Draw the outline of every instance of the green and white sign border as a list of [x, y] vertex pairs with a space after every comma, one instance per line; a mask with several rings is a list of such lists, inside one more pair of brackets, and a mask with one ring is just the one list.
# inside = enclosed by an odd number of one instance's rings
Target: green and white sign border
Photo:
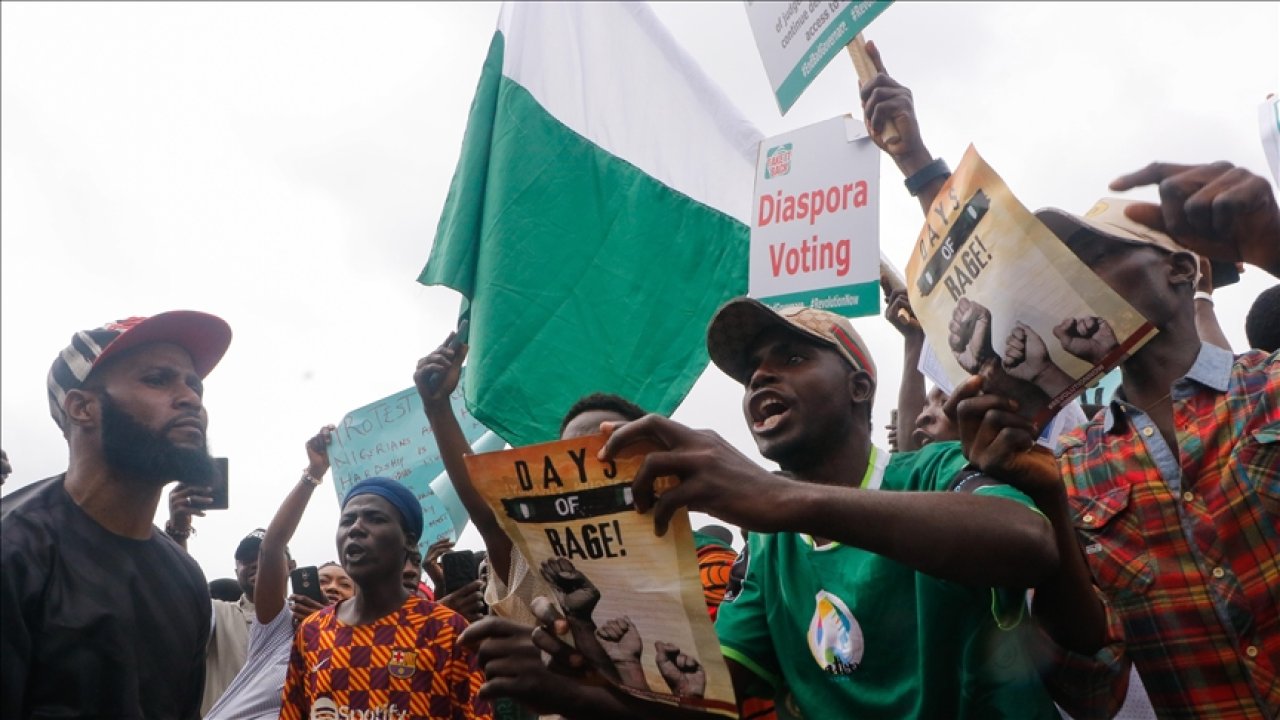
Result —
[[774, 310], [782, 310], [803, 307], [825, 310], [850, 318], [864, 317], [879, 314], [880, 310], [879, 280], [758, 298], [759, 301]]
[[[888, 7], [890, 0], [863, 0], [859, 2], [850, 2], [839, 16], [832, 19], [828, 28], [810, 47], [799, 62], [775, 91], [775, 96], [783, 115], [787, 112], [814, 79], [854, 38]], [[826, 47], [808, 75], [803, 72], [804, 61], [812, 54], [814, 48]]]

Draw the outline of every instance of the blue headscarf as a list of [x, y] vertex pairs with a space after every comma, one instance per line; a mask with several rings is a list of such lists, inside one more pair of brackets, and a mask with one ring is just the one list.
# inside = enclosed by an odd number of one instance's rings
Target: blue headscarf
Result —
[[413, 492], [403, 485], [386, 477], [372, 477], [359, 482], [346, 493], [341, 504], [343, 509], [356, 496], [366, 494], [374, 494], [387, 500], [399, 511], [403, 519], [403, 527], [417, 539], [421, 539], [424, 522], [421, 505]]

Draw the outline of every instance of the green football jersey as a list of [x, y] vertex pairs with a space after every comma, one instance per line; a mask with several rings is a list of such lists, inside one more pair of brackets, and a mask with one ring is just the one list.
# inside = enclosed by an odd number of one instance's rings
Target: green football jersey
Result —
[[[1025, 593], [1020, 589], [999, 590], [943, 581], [871, 552], [833, 542], [818, 548], [810, 537], [796, 533], [751, 534], [749, 564], [740, 595], [721, 606], [716, 625], [725, 656], [742, 664], [760, 679], [759, 695], [775, 697], [779, 717], [921, 719], [1059, 718], [1026, 651]], [[966, 462], [957, 443], [932, 443], [920, 451], [890, 456], [878, 450], [859, 486], [873, 490], [947, 492]], [[1030, 498], [1006, 485], [984, 486], [975, 492], [1009, 499], [1009, 513], [1037, 512]]]

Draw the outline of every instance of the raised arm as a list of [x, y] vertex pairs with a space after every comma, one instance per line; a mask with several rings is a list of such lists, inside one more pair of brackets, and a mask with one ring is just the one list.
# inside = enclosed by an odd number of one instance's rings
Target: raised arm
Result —
[[1212, 295], [1214, 287], [1212, 264], [1207, 258], [1201, 257], [1200, 262], [1200, 277], [1197, 282], [1196, 293], [1194, 302], [1195, 322], [1198, 335], [1204, 341], [1231, 352], [1230, 343], [1221, 327], [1216, 314]]
[[192, 518], [196, 516], [205, 517], [203, 508], [212, 502], [211, 488], [178, 483], [169, 492], [169, 518], [164, 527], [165, 533], [186, 551], [188, 538], [195, 533]]
[[289, 570], [286, 546], [293, 536], [315, 489], [330, 467], [327, 448], [334, 425], [326, 425], [306, 443], [307, 468], [280, 506], [267, 528], [260, 546], [254, 597], [255, 611], [258, 621], [263, 624], [270, 623], [284, 607]]
[[[435, 435], [445, 468], [459, 498], [485, 543], [492, 573], [504, 582], [508, 580], [513, 545], [511, 540], [502, 529], [492, 511], [472, 483], [463, 458], [472, 451], [453, 412], [449, 398], [459, 381], [462, 366], [468, 347], [462, 344], [456, 351], [448, 346], [455, 336], [452, 332], [444, 343], [432, 353], [419, 361], [413, 378], [422, 399], [428, 420]], [[427, 377], [439, 371], [441, 380], [433, 391], [427, 387]]]
[[[868, 42], [866, 48], [878, 74], [863, 86], [860, 91], [865, 122], [872, 139], [895, 163], [908, 182], [919, 181], [912, 194], [919, 200], [923, 214], [927, 215], [937, 194], [951, 173], [941, 172], [942, 166], [934, 166], [934, 158], [924, 144], [915, 112], [913, 96], [910, 90], [887, 74], [877, 48], [873, 42]], [[885, 141], [882, 130], [892, 123], [900, 138], [892, 144]]]
[[897, 443], [899, 452], [907, 452], [920, 449], [913, 434], [916, 419], [924, 409], [926, 396], [924, 376], [919, 372], [918, 367], [924, 343], [924, 332], [913, 312], [905, 290], [892, 290], [887, 293], [885, 317], [904, 337], [904, 350], [902, 376], [898, 397]]
[[[761, 532], [800, 532], [862, 548], [939, 578], [977, 586], [1032, 587], [1058, 566], [1051, 526], [1040, 514], [1009, 499], [972, 492], [894, 492], [869, 490], [850, 492], [848, 488], [796, 481], [765, 471], [712, 431], [695, 431], [661, 416], [651, 415], [615, 429], [601, 453], [605, 460], [634, 442], [651, 441], [668, 449], [648, 454], [632, 484], [637, 511], [653, 510], [656, 532], [662, 535], [678, 506], [705, 512], [749, 530]], [[655, 498], [653, 481], [668, 474], [680, 477], [680, 484]], [[975, 482], [967, 486], [976, 490], [983, 485]]]
[[1182, 165], [1157, 162], [1112, 181], [1111, 190], [1124, 190], [1147, 185], [1158, 185], [1161, 201], [1159, 205], [1147, 203], [1136, 204], [1125, 210], [1130, 219], [1166, 233], [1187, 249], [1213, 260], [1250, 263], [1280, 278], [1280, 209], [1270, 182], [1264, 178], [1225, 162], [1197, 165]]

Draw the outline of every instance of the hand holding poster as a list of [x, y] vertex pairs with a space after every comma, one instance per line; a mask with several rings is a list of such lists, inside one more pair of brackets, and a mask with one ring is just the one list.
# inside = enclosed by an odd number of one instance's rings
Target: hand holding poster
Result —
[[703, 710], [728, 717], [737, 717], [737, 707], [728, 671], [706, 609], [688, 512], [677, 510], [664, 537], [655, 536], [652, 515], [636, 513], [629, 486], [645, 455], [632, 454], [606, 462], [596, 459], [605, 438], [593, 436], [465, 457], [470, 477], [534, 572], [542, 572], [571, 626], [575, 646], [603, 676], [620, 689], [638, 697]]
[[843, 49], [891, 3], [882, 1], [811, 0], [797, 0], [790, 2], [745, 2], [746, 9], [755, 40], [781, 112], [785, 114], [812, 81], [826, 66]]
[[[419, 542], [422, 552], [434, 541], [446, 537], [454, 540], [463, 527], [456, 527], [451, 515], [466, 516], [452, 511], [432, 489], [431, 484], [443, 471], [444, 465], [416, 388], [412, 387], [348, 413], [333, 433], [329, 452], [334, 488], [340, 502], [348, 490], [361, 480], [380, 475], [399, 481], [415, 493], [422, 504], [424, 515], [424, 536]], [[461, 386], [449, 398], [467, 441], [474, 443], [488, 430], [466, 411]], [[449, 493], [450, 500], [457, 503], [456, 495]]]
[[798, 306], [829, 310], [852, 318], [879, 313], [879, 151], [865, 134], [864, 124], [847, 117], [838, 117], [765, 140], [759, 145], [749, 264], [749, 295], [776, 309]]
[[947, 377], [956, 385], [972, 374], [983, 375], [987, 389], [1018, 400], [1020, 414], [1030, 418], [1038, 429], [1094, 379], [1115, 366], [1154, 335], [1156, 329], [1077, 258], [1044, 224], [1019, 203], [1002, 181], [971, 145], [957, 170], [940, 191], [908, 263], [908, 289], [912, 305]]

